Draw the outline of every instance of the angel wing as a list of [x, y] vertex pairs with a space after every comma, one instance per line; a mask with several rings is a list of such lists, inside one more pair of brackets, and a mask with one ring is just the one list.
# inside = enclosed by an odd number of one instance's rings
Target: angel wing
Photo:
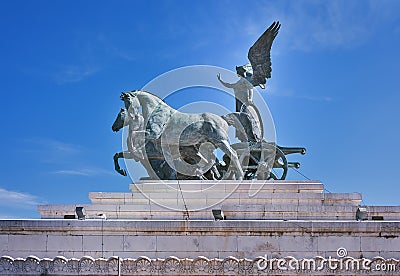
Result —
[[264, 89], [265, 87], [266, 79], [270, 78], [272, 69], [271, 66], [271, 61], [270, 52], [272, 44], [279, 31], [281, 25], [278, 21], [271, 24], [271, 25], [259, 38], [249, 50], [248, 54], [248, 58], [250, 62], [253, 71], [251, 76], [250, 81], [254, 87], [258, 85]]

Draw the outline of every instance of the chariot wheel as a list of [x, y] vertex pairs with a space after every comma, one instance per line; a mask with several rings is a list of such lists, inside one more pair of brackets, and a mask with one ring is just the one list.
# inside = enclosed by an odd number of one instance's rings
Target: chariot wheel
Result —
[[[243, 171], [244, 171], [244, 179], [248, 180], [252, 179], [265, 180], [269, 179], [269, 173], [274, 164], [276, 147], [274, 143], [270, 143], [263, 141], [262, 142], [252, 143], [247, 143], [245, 142], [233, 144], [232, 147], [236, 152]], [[228, 156], [224, 155], [224, 161], [229, 160], [227, 163], [230, 161]]]
[[276, 153], [274, 163], [268, 179], [279, 180], [283, 180], [286, 178], [288, 170], [288, 162], [283, 151], [276, 147]]
[[[232, 146], [236, 151], [243, 170], [245, 174], [243, 178], [248, 180], [257, 178], [259, 180], [265, 179], [270, 180], [284, 180], [287, 175], [289, 164], [283, 151], [273, 143], [261, 142], [251, 145], [243, 142], [234, 144]], [[230, 159], [226, 154], [223, 159], [227, 165], [224, 167], [225, 171], [228, 166], [229, 168]], [[221, 174], [226, 173], [221, 171]]]

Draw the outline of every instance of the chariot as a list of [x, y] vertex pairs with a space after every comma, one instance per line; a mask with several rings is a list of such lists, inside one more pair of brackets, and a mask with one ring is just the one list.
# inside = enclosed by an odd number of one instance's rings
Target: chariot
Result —
[[[288, 161], [286, 156], [290, 154], [294, 154], [296, 153], [304, 155], [306, 153], [306, 149], [302, 147], [281, 147], [272, 142], [260, 141], [261, 142], [249, 143], [244, 142], [233, 144], [232, 146], [238, 155], [241, 166], [244, 172], [244, 179], [264, 179], [283, 180], [286, 178], [289, 168], [293, 168], [297, 169], [300, 168], [300, 163]], [[224, 156], [225, 160], [227, 160], [228, 156]]]
[[[151, 178], [162, 179], [257, 179], [266, 180], [270, 179], [285, 180], [289, 167], [298, 168], [301, 164], [297, 162], [288, 162], [286, 155], [296, 153], [306, 154], [305, 148], [299, 148], [281, 147], [265, 140], [262, 119], [258, 109], [253, 103], [253, 88], [258, 86], [264, 89], [267, 79], [271, 77], [271, 63], [270, 52], [272, 44], [280, 28], [280, 22], [273, 22], [248, 51], [249, 63], [235, 68], [239, 79], [236, 83], [228, 83], [222, 80], [219, 72], [216, 77], [222, 85], [234, 90], [236, 101], [236, 111], [223, 116], [210, 113], [191, 114], [180, 112], [172, 108], [157, 96], [147, 91], [137, 90], [122, 93], [121, 98], [124, 102], [126, 108], [121, 110], [112, 128], [115, 132], [125, 126], [129, 126], [129, 134], [127, 138], [128, 151], [116, 153], [114, 157], [115, 170], [125, 176], [127, 172], [119, 167], [118, 158], [130, 158], [140, 162], [146, 169]], [[241, 142], [230, 145], [228, 137], [228, 126], [233, 126], [236, 130], [236, 136]], [[217, 147], [225, 154], [220, 162], [213, 153]]]
[[[121, 109], [113, 126], [113, 130], [117, 131], [125, 126], [129, 126], [129, 134], [127, 139], [128, 151], [116, 153], [114, 157], [115, 168], [121, 175], [126, 175], [126, 171], [119, 166], [118, 159], [123, 158], [135, 159], [143, 165], [151, 178], [160, 179], [206, 179], [210, 180], [223, 179], [253, 179], [266, 180], [270, 179], [281, 180], [285, 179], [289, 168], [300, 168], [300, 162], [288, 162], [286, 155], [296, 153], [305, 154], [305, 148], [279, 146], [274, 143], [265, 141], [262, 137], [263, 130], [261, 118], [257, 112], [250, 115], [246, 113], [232, 113], [221, 117], [211, 113], [195, 114], [182, 113], [173, 109], [156, 96], [148, 92], [139, 90], [122, 93], [121, 98], [132, 110], [136, 110], [141, 106], [145, 119], [135, 111], [131, 115], [127, 109]], [[229, 125], [234, 126], [240, 137], [244, 137], [245, 142], [236, 143], [231, 145], [228, 143], [227, 130]], [[215, 148], [220, 148], [224, 153], [222, 160], [218, 160], [213, 153]], [[178, 168], [180, 163], [189, 164], [190, 169], [186, 169], [184, 174]], [[212, 147], [207, 150], [199, 150], [204, 143]], [[168, 150], [162, 149], [163, 138]], [[216, 127], [210, 131], [210, 126]], [[242, 126], [240, 131], [238, 124]], [[158, 129], [161, 124], [163, 128]]]

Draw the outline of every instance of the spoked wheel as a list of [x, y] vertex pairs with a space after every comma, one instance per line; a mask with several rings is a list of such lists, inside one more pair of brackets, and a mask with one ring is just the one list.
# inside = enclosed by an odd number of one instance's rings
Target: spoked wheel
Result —
[[276, 152], [275, 159], [272, 171], [270, 173], [269, 179], [279, 180], [283, 180], [286, 178], [288, 169], [288, 162], [283, 152], [277, 146], [276, 148]]
[[237, 150], [238, 155], [242, 165], [245, 175], [244, 179], [252, 179], [265, 180], [269, 179], [270, 172], [271, 168], [274, 164], [275, 157], [275, 153], [276, 149], [274, 144], [269, 143], [262, 141], [264, 142], [259, 142], [250, 146], [247, 151]]

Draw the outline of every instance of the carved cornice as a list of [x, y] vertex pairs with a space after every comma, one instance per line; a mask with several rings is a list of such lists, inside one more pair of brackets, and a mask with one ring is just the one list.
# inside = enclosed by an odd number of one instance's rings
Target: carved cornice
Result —
[[[400, 270], [400, 261], [396, 259], [385, 259], [381, 257], [376, 257], [372, 259], [356, 259], [349, 257], [338, 259], [333, 263], [328, 265], [328, 259], [318, 256], [312, 259], [296, 259], [290, 256], [280, 259], [286, 261], [286, 267], [290, 263], [299, 265], [297, 270], [283, 269], [278, 267], [278, 259], [272, 259], [268, 260], [262, 257], [251, 259], [240, 259], [233, 257], [228, 257], [224, 259], [219, 259], [215, 258], [211, 259], [201, 256], [194, 259], [185, 258], [183, 259], [172, 256], [165, 259], [142, 257], [136, 259], [126, 258], [111, 257], [107, 259], [101, 258], [95, 259], [86, 255], [80, 259], [58, 256], [52, 259], [48, 258], [39, 258], [35, 256], [30, 256], [26, 258], [14, 258], [7, 256], [0, 257], [0, 275], [118, 275], [118, 269], [122, 275], [269, 275], [272, 273], [275, 275], [287, 275], [295, 273], [298, 275], [309, 275], [311, 272], [314, 275], [326, 275], [326, 273], [341, 275], [355, 275], [368, 273], [368, 275], [381, 275], [382, 271], [376, 271], [377, 264], [384, 265], [386, 269], [391, 267], [392, 273]], [[360, 264], [367, 263], [371, 270], [365, 270], [365, 267], [357, 267], [357, 263]], [[310, 265], [310, 262], [315, 262], [313, 269]], [[303, 262], [310, 267], [302, 267]], [[264, 264], [268, 268], [259, 269]], [[271, 260], [273, 262], [270, 267]]]

